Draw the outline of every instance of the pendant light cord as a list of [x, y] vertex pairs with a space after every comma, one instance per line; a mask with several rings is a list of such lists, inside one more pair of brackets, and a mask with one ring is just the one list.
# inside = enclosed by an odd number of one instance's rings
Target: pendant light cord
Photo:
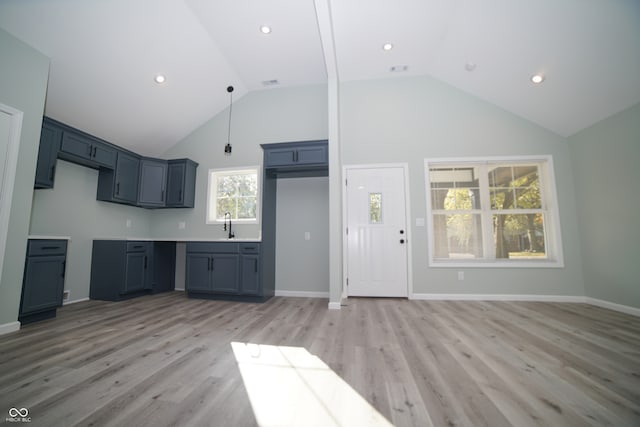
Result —
[[233, 101], [233, 93], [234, 92], [230, 91], [230, 106], [229, 111], [228, 130], [228, 143], [230, 146], [230, 142], [231, 124], [232, 109]]

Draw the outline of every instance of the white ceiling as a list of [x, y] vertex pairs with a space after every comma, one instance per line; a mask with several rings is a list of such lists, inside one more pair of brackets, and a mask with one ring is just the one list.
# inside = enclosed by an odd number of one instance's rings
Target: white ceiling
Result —
[[[336, 61], [339, 81], [430, 75], [566, 137], [606, 117], [640, 102], [640, 0], [540, 0], [528, 3], [511, 0], [48, 0], [0, 0], [0, 27], [52, 58], [45, 114], [123, 146], [148, 155], [158, 155], [229, 105], [228, 85], [235, 86], [234, 101], [250, 91], [327, 82], [326, 65]], [[546, 82], [535, 86], [528, 80], [536, 72], [545, 73]], [[152, 81], [157, 72], [167, 75], [167, 82], [159, 86]], [[267, 36], [258, 28], [266, 23], [274, 30]], [[389, 72], [391, 66], [406, 66], [405, 72]], [[394, 44], [392, 51], [383, 51], [382, 45], [388, 41]], [[278, 86], [264, 86], [263, 81], [278, 80]], [[475, 63], [475, 71], [465, 71], [466, 63]], [[331, 15], [322, 13], [328, 3]]]

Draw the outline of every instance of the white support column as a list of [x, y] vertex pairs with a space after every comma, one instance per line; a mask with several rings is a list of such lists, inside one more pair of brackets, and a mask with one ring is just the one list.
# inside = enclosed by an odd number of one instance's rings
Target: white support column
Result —
[[330, 294], [329, 309], [340, 309], [343, 291], [342, 210], [342, 167], [340, 141], [339, 84], [330, 4], [330, 0], [315, 0], [316, 17], [321, 38], [328, 80], [328, 113], [329, 185], [329, 234]]

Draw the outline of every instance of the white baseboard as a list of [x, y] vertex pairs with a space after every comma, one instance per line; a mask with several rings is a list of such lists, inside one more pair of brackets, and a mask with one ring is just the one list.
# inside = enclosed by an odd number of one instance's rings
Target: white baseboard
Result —
[[21, 324], [19, 321], [14, 321], [16, 322], [12, 322], [4, 324], [0, 324], [0, 335], [2, 335], [6, 334], [20, 330]]
[[74, 300], [68, 301], [63, 302], [63, 305], [67, 305], [81, 302], [88, 301], [89, 301], [90, 298], [88, 297], [83, 298]]
[[414, 300], [473, 301], [521, 301], [544, 302], [583, 303], [589, 304], [600, 307], [632, 315], [640, 317], [640, 308], [628, 306], [594, 298], [581, 296], [547, 295], [529, 295], [507, 294], [418, 294], [414, 293], [408, 298]]
[[184, 292], [186, 290], [183, 288], [174, 288], [174, 291], [180, 291]]
[[420, 294], [414, 293], [408, 298], [415, 300], [457, 300], [480, 301], [526, 301], [549, 302], [560, 302], [585, 303], [585, 297], [575, 296], [553, 295], [530, 295], [508, 294]]
[[320, 298], [329, 298], [329, 292], [311, 291], [299, 291], [279, 290], [275, 290], [275, 296], [292, 297]]
[[616, 311], [635, 316], [640, 317], [640, 308], [633, 307], [615, 303], [607, 301], [589, 297], [585, 297], [585, 302], [592, 305]]
[[329, 302], [328, 307], [329, 310], [340, 310], [341, 308], [341, 302]]

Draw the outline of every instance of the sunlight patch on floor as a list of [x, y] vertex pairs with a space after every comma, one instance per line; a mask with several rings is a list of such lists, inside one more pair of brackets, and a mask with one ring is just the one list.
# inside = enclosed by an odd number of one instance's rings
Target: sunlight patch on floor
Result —
[[301, 347], [291, 347], [232, 342], [231, 345], [241, 373], [257, 422], [262, 427], [289, 426], [393, 426], [384, 417], [320, 359]]

